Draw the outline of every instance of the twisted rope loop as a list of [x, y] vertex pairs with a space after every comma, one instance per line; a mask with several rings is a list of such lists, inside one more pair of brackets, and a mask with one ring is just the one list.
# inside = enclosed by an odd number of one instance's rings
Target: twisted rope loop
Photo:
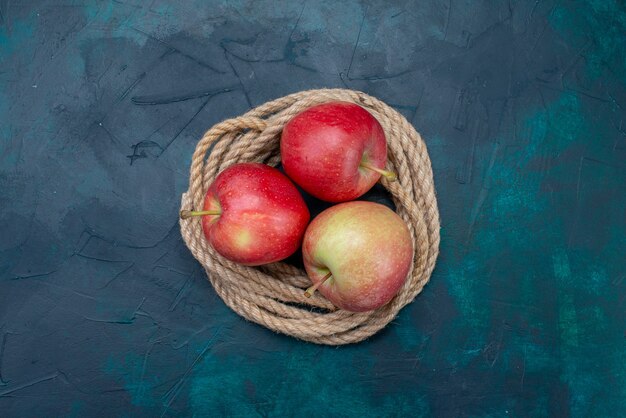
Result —
[[261, 162], [276, 166], [280, 161], [279, 149], [281, 128], [295, 115], [312, 106], [329, 101], [348, 101], [362, 106], [375, 116], [384, 128], [388, 144], [388, 161], [386, 169], [397, 172], [397, 182], [388, 182], [382, 177], [381, 182], [390, 193], [400, 216], [409, 226], [415, 250], [412, 271], [403, 287], [390, 303], [374, 311], [363, 313], [353, 313], [338, 309], [317, 293], [310, 298], [303, 297], [304, 291], [311, 283], [303, 271], [284, 263], [275, 263], [257, 268], [242, 266], [225, 259], [215, 252], [204, 237], [199, 216], [180, 221], [182, 236], [193, 255], [203, 266], [215, 290], [228, 306], [243, 317], [278, 332], [318, 344], [337, 345], [359, 342], [379, 331], [395, 318], [399, 311], [419, 294], [429, 279], [437, 258], [440, 239], [439, 230], [440, 225], [431, 165], [424, 141], [409, 122], [400, 114], [382, 102], [361, 92], [341, 89], [323, 89], [299, 92], [264, 104], [238, 117], [221, 122], [207, 131], [198, 143], [192, 159], [189, 191], [183, 195], [181, 210], [202, 209], [206, 191], [218, 173], [234, 163], [243, 162]]

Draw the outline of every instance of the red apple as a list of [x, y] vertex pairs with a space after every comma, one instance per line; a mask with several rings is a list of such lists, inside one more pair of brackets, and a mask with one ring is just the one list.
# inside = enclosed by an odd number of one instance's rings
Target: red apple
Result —
[[406, 224], [395, 212], [383, 205], [377, 203], [361, 201], [355, 201], [338, 204], [324, 211], [311, 222], [305, 233], [303, 244], [304, 265], [313, 285], [305, 292], [305, 296], [309, 296], [317, 289], [337, 307], [350, 311], [357, 312], [373, 310], [388, 303], [404, 284], [412, 265], [413, 247], [410, 233]]
[[280, 148], [283, 167], [287, 175], [308, 193], [322, 200], [333, 202], [341, 202], [355, 199], [367, 192], [380, 178], [381, 174], [393, 179], [395, 175], [384, 169], [387, 158], [386, 140], [384, 132], [379, 122], [365, 109], [355, 104], [346, 102], [331, 102], [312, 107], [297, 115], [286, 124], [282, 132]]
[[296, 187], [286, 176], [276, 169], [266, 165], [257, 163], [240, 163], [231, 166], [220, 173], [207, 191], [203, 211], [181, 211], [181, 217], [202, 216], [203, 231], [208, 241], [219, 254], [232, 261], [251, 266], [261, 265], [281, 260], [291, 255], [299, 248], [310, 217], [309, 211]]

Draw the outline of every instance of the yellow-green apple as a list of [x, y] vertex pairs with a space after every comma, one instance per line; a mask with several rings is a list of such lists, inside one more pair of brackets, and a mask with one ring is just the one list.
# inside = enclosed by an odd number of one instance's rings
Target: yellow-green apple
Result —
[[280, 151], [283, 167], [287, 175], [308, 193], [322, 200], [333, 202], [341, 202], [355, 199], [367, 192], [378, 180], [382, 174], [391, 179], [395, 179], [395, 174], [384, 170], [387, 158], [386, 139], [383, 129], [378, 121], [367, 110], [355, 104], [346, 102], [330, 102], [309, 108], [292, 118], [285, 126], [281, 135]]
[[327, 209], [313, 219], [306, 230], [302, 246], [305, 269], [313, 284], [304, 294], [309, 297], [317, 289], [337, 307], [350, 311], [357, 312], [373, 310], [384, 305], [390, 301], [403, 285], [412, 266], [413, 248], [411, 237], [407, 226], [397, 214], [385, 206], [377, 203], [361, 201], [354, 201], [339, 204]]
[[202, 216], [202, 226], [205, 237], [217, 252], [229, 260], [242, 264], [252, 266], [265, 264], [281, 260], [291, 255], [299, 248], [310, 217], [308, 209], [303, 199], [293, 183], [283, 174], [275, 168], [259, 163], [239, 163], [229, 167], [220, 173], [207, 190], [202, 211], [181, 211], [181, 217]]

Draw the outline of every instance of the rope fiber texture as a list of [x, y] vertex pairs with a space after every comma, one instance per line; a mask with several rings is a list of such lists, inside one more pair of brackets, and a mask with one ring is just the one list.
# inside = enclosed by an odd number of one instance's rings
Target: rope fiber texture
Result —
[[386, 169], [397, 173], [397, 181], [391, 182], [382, 177], [380, 181], [390, 194], [400, 216], [408, 225], [414, 245], [413, 267], [404, 285], [396, 296], [386, 305], [376, 310], [363, 313], [354, 313], [338, 309], [317, 292], [310, 298], [304, 297], [304, 291], [311, 283], [305, 272], [288, 264], [279, 262], [259, 267], [249, 267], [230, 262], [215, 252], [204, 237], [200, 216], [180, 220], [181, 232], [185, 242], [195, 258], [202, 264], [216, 292], [230, 308], [245, 318], [275, 331], [317, 344], [340, 345], [359, 342], [378, 332], [394, 319], [400, 310], [417, 296], [428, 281], [435, 265], [440, 241], [440, 226], [431, 165], [425, 143], [410, 123], [399, 113], [381, 101], [361, 92], [343, 89], [322, 89], [298, 92], [266, 103], [241, 116], [218, 123], [208, 130], [198, 143], [192, 158], [189, 189], [182, 197], [181, 210], [201, 210], [207, 189], [219, 172], [233, 164], [241, 162], [260, 162], [275, 166], [280, 162], [280, 136], [283, 127], [292, 117], [312, 106], [331, 101], [344, 101], [356, 103], [366, 109], [381, 123], [387, 138], [388, 158]]

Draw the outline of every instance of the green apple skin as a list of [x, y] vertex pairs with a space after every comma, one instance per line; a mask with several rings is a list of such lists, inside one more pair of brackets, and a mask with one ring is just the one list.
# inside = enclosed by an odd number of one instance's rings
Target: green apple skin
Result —
[[317, 284], [330, 272], [331, 276], [316, 289], [336, 306], [347, 311], [360, 312], [374, 310], [388, 303], [396, 294], [405, 282], [412, 265], [414, 251], [410, 233], [406, 224], [395, 212], [383, 205], [377, 203], [361, 201], [353, 201], [336, 205], [324, 211], [311, 222], [306, 230], [302, 246], [305, 269], [313, 284]]

